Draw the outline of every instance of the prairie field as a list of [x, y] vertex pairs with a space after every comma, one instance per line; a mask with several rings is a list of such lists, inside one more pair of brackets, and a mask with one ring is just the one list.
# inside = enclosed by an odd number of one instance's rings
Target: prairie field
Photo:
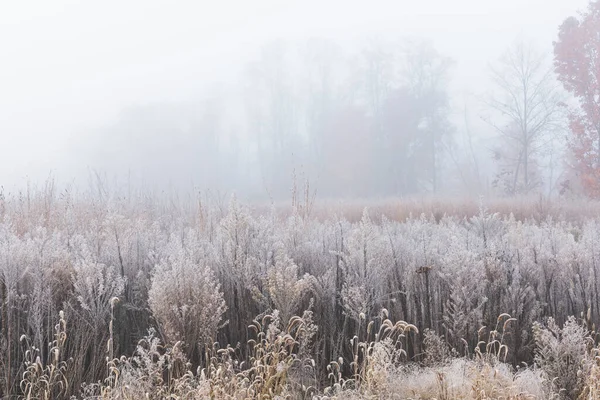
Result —
[[599, 319], [600, 220], [593, 216], [599, 205], [594, 201], [564, 202], [539, 199], [438, 201], [423, 199], [398, 199], [372, 204], [329, 202], [262, 207], [247, 205], [233, 197], [222, 204], [206, 196], [179, 198], [144, 197], [124, 198], [58, 192], [51, 187], [18, 195], [3, 195], [0, 204], [0, 291], [1, 298], [0, 389], [2, 398], [157, 399], [335, 399], [357, 398], [434, 399], [595, 399], [600, 388], [596, 326]]
[[421, 1], [297, 0], [208, 0], [0, 1], [0, 42], [0, 400], [376, 400], [600, 400], [600, 127], [600, 0], [425, 0]]

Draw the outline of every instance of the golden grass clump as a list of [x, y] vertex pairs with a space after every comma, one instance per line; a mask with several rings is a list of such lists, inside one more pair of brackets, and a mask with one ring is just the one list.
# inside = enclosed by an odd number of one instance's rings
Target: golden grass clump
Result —
[[59, 317], [59, 322], [55, 326], [54, 340], [48, 344], [48, 353], [46, 361], [42, 360], [41, 349], [35, 347], [26, 335], [22, 335], [20, 339], [26, 348], [24, 365], [25, 367], [20, 384], [24, 399], [29, 400], [38, 399], [42, 400], [59, 399], [67, 393], [68, 383], [66, 374], [67, 366], [67, 362], [64, 358], [63, 352], [67, 338], [67, 324], [64, 312], [60, 310]]

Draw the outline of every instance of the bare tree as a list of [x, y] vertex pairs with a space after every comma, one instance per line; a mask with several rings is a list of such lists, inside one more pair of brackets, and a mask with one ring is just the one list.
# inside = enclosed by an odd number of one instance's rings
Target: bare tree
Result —
[[302, 85], [305, 89], [305, 118], [306, 130], [314, 169], [317, 173], [324, 168], [326, 161], [323, 154], [325, 130], [328, 120], [338, 102], [339, 83], [343, 75], [340, 66], [342, 55], [342, 49], [336, 44], [328, 40], [314, 38], [308, 40], [301, 54], [304, 65], [304, 80]]
[[540, 186], [542, 182], [537, 171], [539, 159], [547, 148], [552, 135], [557, 132], [562, 116], [558, 86], [553, 73], [552, 65], [529, 44], [520, 39], [509, 48], [496, 66], [491, 68], [491, 78], [498, 89], [488, 102], [489, 106], [499, 114], [494, 120], [485, 118], [501, 135], [502, 145], [493, 152], [501, 167], [496, 183], [503, 181], [507, 192], [512, 193], [529, 193]]
[[403, 66], [402, 74], [406, 85], [420, 108], [421, 120], [419, 124], [422, 132], [420, 141], [422, 146], [424, 159], [423, 166], [428, 172], [428, 181], [432, 192], [436, 193], [440, 187], [441, 153], [444, 141], [452, 130], [452, 126], [448, 120], [449, 106], [449, 98], [447, 92], [447, 87], [450, 69], [453, 64], [453, 60], [437, 52], [432, 43], [425, 41], [415, 43], [409, 42], [402, 56]]
[[464, 110], [464, 125], [463, 129], [459, 130], [455, 141], [452, 141], [444, 145], [445, 152], [449, 157], [462, 184], [461, 191], [473, 194], [477, 193], [481, 194], [484, 189], [480, 158], [475, 149], [474, 137], [469, 120], [469, 110], [465, 103]]
[[271, 191], [275, 190], [275, 195], [280, 196], [284, 194], [291, 175], [294, 158], [298, 156], [300, 145], [298, 116], [299, 112], [294, 76], [290, 59], [293, 55], [284, 41], [275, 41], [263, 46], [259, 59], [249, 64], [246, 70], [247, 83], [246, 88], [246, 104], [249, 121], [250, 134], [256, 142], [261, 173], [265, 184]]

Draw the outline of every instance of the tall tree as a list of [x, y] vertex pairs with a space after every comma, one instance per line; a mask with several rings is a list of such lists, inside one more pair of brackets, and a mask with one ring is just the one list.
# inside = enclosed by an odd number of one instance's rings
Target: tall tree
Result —
[[377, 159], [385, 179], [382, 183], [386, 194], [411, 193], [421, 190], [437, 192], [440, 185], [441, 156], [442, 142], [452, 130], [448, 117], [449, 105], [446, 87], [449, 69], [452, 63], [450, 59], [439, 54], [429, 42], [407, 42], [394, 59], [395, 63], [393, 67], [397, 70], [396, 78], [391, 83], [382, 105], [381, 116], [382, 133], [379, 137], [383, 147], [378, 151]]
[[295, 73], [292, 69], [293, 63], [289, 59], [294, 55], [289, 50], [286, 43], [281, 41], [276, 41], [263, 46], [259, 59], [249, 64], [246, 70], [247, 83], [245, 88], [246, 104], [249, 121], [250, 136], [256, 141], [258, 159], [261, 171], [263, 183], [271, 194], [280, 197], [287, 196], [295, 160], [301, 150], [299, 134], [297, 94], [295, 90]]
[[600, 87], [599, 83], [600, 75], [600, 1], [596, 0], [590, 2], [588, 9], [578, 17], [568, 17], [559, 28], [559, 38], [554, 44], [555, 68], [558, 78], [568, 92], [574, 96], [578, 105], [569, 109], [569, 120], [571, 132], [569, 146], [572, 152], [572, 166], [578, 177], [585, 193], [593, 197], [600, 197]]
[[361, 52], [361, 62], [359, 83], [362, 88], [363, 96], [362, 100], [366, 106], [367, 114], [370, 120], [371, 140], [373, 144], [373, 151], [380, 156], [372, 159], [372, 175], [378, 178], [372, 180], [371, 185], [374, 192], [381, 194], [389, 190], [388, 179], [390, 175], [389, 160], [385, 155], [389, 147], [383, 124], [385, 102], [393, 88], [394, 72], [394, 60], [385, 43], [378, 39], [371, 38]]
[[303, 71], [305, 75], [302, 86], [305, 91], [306, 102], [305, 107], [305, 125], [311, 163], [311, 172], [318, 174], [324, 168], [327, 161], [323, 156], [325, 131], [328, 121], [335, 112], [334, 108], [338, 100], [339, 82], [342, 75], [340, 65], [343, 61], [341, 48], [333, 42], [325, 39], [312, 38], [308, 40], [302, 52]]
[[435, 194], [438, 190], [440, 185], [441, 155], [442, 144], [452, 130], [452, 126], [448, 119], [449, 109], [449, 97], [447, 91], [448, 76], [453, 60], [437, 52], [432, 43], [426, 41], [424, 42], [410, 43], [404, 56], [404, 69], [403, 74], [408, 88], [419, 108], [421, 134], [419, 140], [422, 151], [422, 168], [428, 173], [424, 180], [428, 183], [428, 188]]
[[509, 48], [496, 66], [491, 68], [491, 77], [498, 91], [490, 98], [489, 105], [499, 114], [497, 121], [487, 120], [500, 133], [502, 144], [495, 152], [495, 157], [501, 167], [497, 182], [502, 181], [508, 194], [529, 193], [540, 186], [542, 182], [538, 172], [539, 160], [547, 146], [552, 134], [557, 132], [561, 118], [560, 98], [551, 65], [547, 65], [545, 58], [530, 45], [520, 40]]

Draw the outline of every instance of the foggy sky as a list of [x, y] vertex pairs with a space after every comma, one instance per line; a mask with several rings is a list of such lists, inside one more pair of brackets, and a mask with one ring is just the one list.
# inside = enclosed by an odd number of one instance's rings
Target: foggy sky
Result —
[[73, 163], [72, 142], [83, 141], [101, 126], [109, 125], [123, 108], [138, 104], [193, 100], [212, 84], [222, 82], [235, 85], [245, 64], [254, 57], [261, 45], [277, 38], [299, 40], [314, 37], [330, 38], [347, 47], [359, 48], [365, 37], [373, 36], [393, 40], [404, 37], [430, 38], [439, 52], [455, 60], [451, 75], [451, 95], [454, 103], [473, 102], [473, 97], [484, 92], [489, 82], [487, 65], [497, 59], [519, 34], [531, 40], [541, 49], [551, 55], [551, 47], [561, 21], [585, 7], [587, 0], [516, 0], [494, 1], [483, 0], [361, 1], [336, 0], [250, 1], [204, 1], [108, 0], [92, 2], [59, 0], [23, 1], [0, 2], [0, 184], [6, 188], [22, 184], [26, 176], [36, 181], [43, 180], [51, 171], [58, 180], [69, 180], [87, 166]]

